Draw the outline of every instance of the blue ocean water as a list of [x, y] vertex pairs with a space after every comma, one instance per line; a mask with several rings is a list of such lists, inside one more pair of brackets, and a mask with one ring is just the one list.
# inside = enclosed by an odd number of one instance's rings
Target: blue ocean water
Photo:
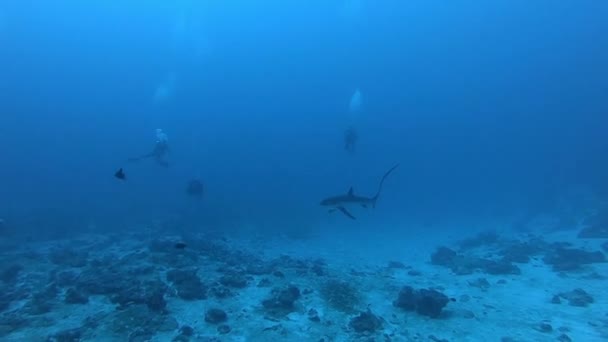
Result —
[[[240, 340], [347, 341], [363, 339], [477, 341], [494, 337], [506, 341], [598, 341], [608, 336], [608, 295], [605, 290], [608, 213], [608, 1], [555, 1], [285, 0], [79, 1], [7, 0], [0, 3], [0, 221], [2, 287], [0, 337], [17, 341], [101, 341]], [[450, 299], [439, 321], [421, 309], [399, 310], [397, 295], [402, 286], [445, 292]], [[343, 293], [358, 292], [362, 300], [350, 310], [333, 310], [327, 288]], [[163, 324], [113, 329], [124, 313], [165, 320]], [[227, 323], [218, 327], [204, 320], [206, 309], [218, 306], [228, 313]], [[594, 303], [551, 304], [552, 295], [570, 302], [580, 288], [594, 298]], [[86, 304], [64, 303], [70, 290], [89, 298]], [[166, 137], [167, 153], [153, 154], [159, 143], [158, 128]], [[181, 296], [177, 279], [184, 279], [196, 296]], [[286, 308], [273, 302], [272, 293], [294, 298]], [[92, 289], [87, 284], [103, 282], [123, 284], [111, 289]], [[155, 279], [152, 299], [136, 291]], [[397, 164], [373, 202], [383, 174]], [[202, 184], [202, 193], [187, 193], [192, 180]], [[43, 325], [67, 314], [75, 317], [68, 322]], [[343, 198], [324, 207], [319, 202], [335, 195]], [[501, 322], [507, 317], [519, 317], [507, 329]], [[40, 280], [54, 288], [38, 292]], [[372, 328], [359, 330], [359, 318]], [[184, 325], [194, 329], [192, 337], [183, 332]], [[270, 271], [253, 272], [251, 263]], [[232, 295], [213, 296], [230, 287]], [[247, 283], [243, 286], [230, 282], [236, 277]], [[156, 311], [151, 301], [166, 303]], [[56, 278], [67, 271], [79, 276]], [[122, 168], [125, 180], [114, 176]], [[548, 293], [536, 293], [540, 283]], [[90, 311], [78, 317], [84, 304]], [[513, 297], [523, 300], [514, 309]], [[354, 289], [339, 286], [354, 282]]]

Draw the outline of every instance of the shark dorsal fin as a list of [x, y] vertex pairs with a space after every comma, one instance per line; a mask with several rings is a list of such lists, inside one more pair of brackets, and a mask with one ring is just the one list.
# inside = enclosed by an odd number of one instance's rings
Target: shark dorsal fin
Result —
[[354, 195], [354, 191], [352, 185], [349, 189], [348, 194], [348, 196], [352, 196]]

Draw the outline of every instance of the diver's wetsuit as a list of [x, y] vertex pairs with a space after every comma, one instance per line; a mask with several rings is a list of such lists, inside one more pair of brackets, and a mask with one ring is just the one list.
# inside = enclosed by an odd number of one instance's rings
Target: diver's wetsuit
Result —
[[164, 141], [158, 141], [155, 145], [153, 152], [151, 153], [152, 155], [155, 159], [158, 164], [164, 166], [168, 166], [168, 162], [165, 157], [167, 157], [169, 152], [169, 148], [168, 144], [166, 140], [162, 140]]
[[166, 159], [169, 152], [169, 148], [168, 144], [166, 140], [158, 140], [156, 143], [152, 152], [139, 157], [131, 158], [130, 157], [129, 161], [138, 161], [144, 159], [150, 158], [154, 158], [159, 165], [167, 167], [169, 165]]
[[358, 139], [358, 136], [356, 132], [353, 127], [350, 127], [345, 131], [344, 136], [344, 146], [345, 150], [352, 153], [355, 149], [355, 145]]

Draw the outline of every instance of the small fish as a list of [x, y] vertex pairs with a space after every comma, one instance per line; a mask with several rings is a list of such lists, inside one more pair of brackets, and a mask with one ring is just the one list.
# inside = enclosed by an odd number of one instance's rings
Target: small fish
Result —
[[126, 176], [123, 170], [123, 168], [120, 168], [114, 175], [117, 179], [124, 180], [126, 180]]
[[182, 242], [178, 242], [176, 243], [175, 243], [174, 247], [177, 249], [183, 250], [184, 249], [187, 247], [186, 243]]

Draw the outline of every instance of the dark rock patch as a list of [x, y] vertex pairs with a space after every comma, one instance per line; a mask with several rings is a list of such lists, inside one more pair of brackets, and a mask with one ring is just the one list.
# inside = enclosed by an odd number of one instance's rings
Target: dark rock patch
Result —
[[553, 328], [551, 324], [548, 322], [542, 321], [544, 322], [539, 323], [538, 326], [535, 327], [536, 330], [543, 333], [551, 333], [553, 332]]
[[171, 240], [160, 240], [156, 239], [151, 241], [148, 246], [148, 250], [153, 253], [167, 253], [167, 254], [176, 252], [175, 251], [175, 241]]
[[268, 287], [272, 286], [272, 281], [270, 279], [266, 278], [263, 278], [258, 282], [257, 287]]
[[9, 284], [15, 283], [19, 275], [23, 269], [23, 266], [16, 264], [14, 264], [7, 267], [4, 267], [0, 272], [0, 281]]
[[462, 312], [462, 316], [465, 318], [470, 319], [474, 319], [475, 317], [475, 313], [469, 310], [463, 310]]
[[318, 315], [318, 311], [312, 308], [308, 311], [308, 319], [313, 322], [315, 322], [317, 323], [321, 321], [319, 316]]
[[196, 270], [172, 270], [167, 273], [167, 280], [173, 284], [177, 291], [179, 297], [185, 300], [198, 300], [205, 299], [207, 290], [196, 273]]
[[88, 259], [88, 253], [83, 251], [76, 251], [66, 248], [61, 249], [56, 249], [50, 252], [49, 256], [49, 260], [53, 263], [57, 265], [62, 265], [70, 267], [83, 267], [87, 265]]
[[393, 303], [394, 306], [409, 311], [415, 311], [419, 314], [433, 318], [437, 318], [441, 316], [442, 310], [448, 303], [450, 300], [447, 296], [442, 293], [432, 289], [422, 289], [416, 290], [409, 286], [405, 286], [399, 293], [398, 298]]
[[25, 287], [20, 287], [18, 288], [10, 286], [6, 286], [4, 287], [0, 286], [0, 312], [8, 309], [13, 301], [25, 299], [30, 296], [29, 290]]
[[369, 308], [366, 312], [362, 312], [357, 316], [351, 319], [349, 323], [349, 327], [358, 333], [373, 333], [382, 327], [382, 320], [372, 312]]
[[146, 296], [144, 301], [147, 306], [151, 311], [156, 312], [164, 312], [166, 307], [167, 303], [164, 297], [165, 289], [157, 289], [152, 292], [147, 296]]
[[428, 337], [429, 341], [434, 342], [450, 342], [450, 341], [444, 338], [440, 338], [433, 335], [429, 335]]
[[122, 310], [123, 309], [130, 305], [139, 304], [144, 304], [153, 312], [164, 312], [167, 303], [164, 298], [164, 295], [167, 289], [165, 284], [159, 281], [142, 282], [135, 280], [129, 284], [131, 285], [123, 287], [123, 288], [110, 296], [110, 301], [115, 304], [118, 304], [118, 309]]
[[310, 269], [312, 273], [318, 276], [322, 276], [326, 275], [326, 272], [324, 266], [316, 263], [312, 265]]
[[175, 318], [171, 316], [167, 315], [157, 315], [160, 316], [162, 320], [161, 319], [160, 323], [157, 328], [160, 332], [174, 331], [178, 329], [179, 325], [179, 324]]
[[518, 263], [528, 263], [533, 256], [541, 254], [547, 247], [545, 243], [539, 240], [533, 240], [529, 242], [520, 242], [512, 244], [502, 249], [500, 253], [504, 261]]
[[597, 239], [599, 239], [608, 238], [608, 224], [606, 225], [599, 225], [595, 226], [587, 227], [581, 230], [578, 235], [578, 238]]
[[276, 289], [272, 290], [270, 298], [263, 300], [262, 303], [263, 307], [270, 313], [276, 315], [283, 315], [287, 314], [291, 312], [295, 309], [295, 303], [301, 296], [300, 290], [296, 286], [291, 285], [287, 287], [282, 289]]
[[480, 289], [483, 291], [487, 291], [490, 287], [490, 283], [484, 278], [479, 278], [473, 281], [469, 281], [468, 283], [471, 287], [475, 287]]
[[449, 268], [457, 275], [468, 275], [473, 273], [477, 270], [480, 270], [485, 273], [495, 275], [516, 275], [521, 274], [521, 270], [511, 262], [505, 259], [497, 260], [493, 260], [463, 255], [456, 252], [446, 247], [439, 247], [431, 256], [431, 263], [437, 265]]
[[520, 268], [510, 262], [503, 260], [496, 261], [492, 260], [480, 259], [480, 267], [482, 271], [488, 274], [495, 275], [517, 275], [521, 274]]
[[66, 304], [87, 304], [89, 301], [88, 297], [77, 290], [73, 288], [69, 288], [66, 292], [64, 300]]
[[78, 279], [76, 287], [80, 292], [92, 295], [110, 295], [119, 292], [124, 287], [129, 286], [131, 279], [118, 270], [102, 268], [88, 269], [83, 272]]
[[[6, 296], [4, 294], [0, 293], [0, 312], [2, 312], [9, 308], [9, 305], [10, 307], [12, 301]], [[1, 288], [0, 291], [2, 290]]]
[[79, 274], [73, 271], [62, 271], [53, 274], [52, 279], [59, 287], [63, 287], [72, 286], [72, 285], [77, 283], [78, 282]]
[[173, 331], [178, 329], [178, 324], [174, 317], [167, 315], [160, 315], [150, 310], [144, 305], [130, 305], [121, 310], [115, 311], [108, 323], [108, 327], [112, 333], [121, 336], [121, 340], [128, 341], [144, 341], [153, 339], [155, 335], [159, 332]]
[[223, 324], [217, 327], [217, 329], [218, 333], [224, 335], [230, 333], [231, 329], [229, 325]]
[[393, 269], [405, 269], [407, 268], [406, 265], [399, 261], [389, 261], [387, 267]]
[[482, 272], [494, 275], [501, 275], [520, 274], [521, 270], [517, 266], [506, 260], [493, 260], [463, 255], [456, 252], [446, 247], [439, 247], [431, 256], [431, 263], [437, 265], [449, 268], [457, 275], [468, 275], [473, 273], [477, 270], [481, 270]]
[[558, 294], [558, 296], [568, 301], [568, 304], [572, 306], [585, 307], [594, 302], [594, 300], [592, 296], [582, 289], [578, 288], [571, 291]]
[[224, 275], [219, 279], [219, 283], [220, 283], [225, 286], [239, 289], [247, 287], [248, 283], [247, 279], [245, 276], [238, 273], [229, 273]]
[[183, 325], [179, 330], [180, 334], [186, 336], [193, 336], [194, 334], [194, 329], [191, 327], [187, 325]]
[[234, 293], [227, 287], [222, 285], [218, 285], [209, 289], [209, 294], [214, 297], [219, 299], [223, 299], [228, 298], [234, 296]]
[[605, 210], [589, 218], [585, 222], [588, 226], [581, 230], [578, 235], [579, 238], [608, 238], [608, 211]]
[[82, 335], [83, 333], [82, 328], [74, 328], [76, 329], [71, 329], [60, 331], [48, 337], [47, 341], [50, 342], [77, 342], [81, 341]]
[[459, 244], [461, 249], [466, 250], [477, 248], [485, 246], [490, 246], [494, 245], [500, 241], [500, 237], [497, 233], [492, 231], [487, 231], [489, 232], [484, 232], [480, 233], [475, 237], [462, 240]]
[[545, 256], [543, 260], [546, 264], [551, 265], [555, 271], [571, 271], [579, 269], [585, 265], [595, 263], [602, 263], [606, 261], [604, 254], [598, 251], [594, 252], [591, 252], [580, 249], [558, 247], [554, 250]]
[[58, 294], [58, 289], [53, 283], [41, 291], [34, 294], [26, 305], [26, 309], [29, 314], [35, 315], [39, 315], [47, 313], [51, 311], [56, 298]]
[[176, 269], [185, 269], [194, 267], [198, 264], [199, 260], [200, 254], [196, 252], [192, 249], [184, 250], [175, 249], [172, 242], [172, 252], [166, 254], [164, 253], [151, 253], [149, 257], [149, 261], [155, 265], [159, 266], [160, 265]]
[[24, 329], [30, 326], [31, 320], [24, 317], [18, 313], [13, 312], [6, 314], [0, 316], [0, 337], [5, 336], [13, 332]]
[[255, 263], [250, 263], [246, 266], [245, 271], [247, 273], [253, 275], [265, 275], [269, 274], [273, 272], [273, 267], [272, 265], [261, 262], [253, 262]]
[[431, 263], [435, 265], [443, 266], [448, 267], [452, 267], [454, 264], [458, 255], [456, 252], [449, 248], [441, 246], [431, 256]]
[[228, 318], [226, 312], [218, 308], [212, 308], [207, 311], [205, 315], [205, 321], [212, 324], [217, 324], [225, 322]]

